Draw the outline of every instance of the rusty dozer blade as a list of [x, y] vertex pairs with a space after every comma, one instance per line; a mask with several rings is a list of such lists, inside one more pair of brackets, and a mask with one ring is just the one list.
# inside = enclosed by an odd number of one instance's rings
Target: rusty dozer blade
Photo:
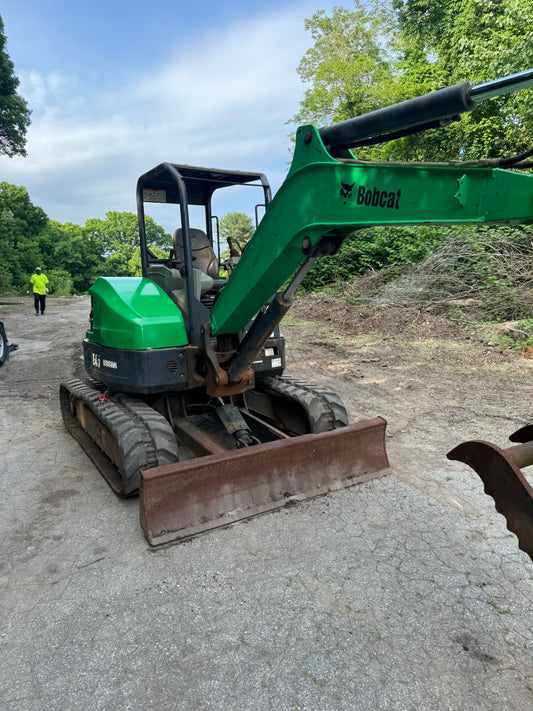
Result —
[[485, 492], [495, 500], [495, 509], [505, 517], [508, 529], [517, 536], [519, 547], [533, 559], [533, 490], [520, 469], [533, 464], [533, 441], [524, 441], [524, 436], [531, 436], [533, 429], [529, 426], [516, 432], [510, 437], [511, 441], [517, 441], [523, 443], [504, 449], [485, 441], [470, 441], [461, 444], [448, 453], [448, 459], [461, 461], [473, 468], [483, 481]]
[[380, 417], [323, 433], [306, 435], [260, 444], [255, 446], [154, 468], [142, 473], [140, 491], [140, 515], [141, 525], [149, 543], [156, 545], [194, 536], [202, 532], [281, 507], [292, 501], [299, 501], [385, 475], [389, 467], [385, 446], [386, 421]]

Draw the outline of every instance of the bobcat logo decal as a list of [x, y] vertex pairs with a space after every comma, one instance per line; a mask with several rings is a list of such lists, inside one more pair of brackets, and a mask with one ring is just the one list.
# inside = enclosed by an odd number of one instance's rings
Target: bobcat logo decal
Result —
[[350, 185], [341, 180], [340, 198], [341, 197], [345, 199], [349, 199], [352, 197], [352, 193], [355, 183], [354, 183]]
[[347, 205], [347, 201], [354, 198], [357, 205], [363, 205], [367, 207], [378, 208], [394, 209], [398, 210], [400, 208], [401, 188], [395, 191], [381, 190], [377, 187], [373, 186], [367, 187], [364, 185], [359, 185], [354, 196], [355, 183], [349, 184], [345, 182], [341, 178], [341, 187], [338, 195], [344, 200], [344, 205]]

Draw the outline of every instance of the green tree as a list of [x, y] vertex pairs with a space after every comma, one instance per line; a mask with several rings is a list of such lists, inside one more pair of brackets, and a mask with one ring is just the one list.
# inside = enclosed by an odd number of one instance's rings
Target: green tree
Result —
[[[305, 93], [298, 113], [292, 121], [299, 124], [310, 122], [320, 126], [339, 121], [467, 80], [478, 83], [533, 67], [533, 17], [530, 0], [372, 0], [368, 3], [355, 0], [353, 10], [335, 7], [330, 17], [322, 10], [306, 21], [306, 27], [311, 33], [313, 45], [303, 56], [298, 69], [301, 79], [312, 86]], [[377, 159], [422, 160], [474, 159], [519, 153], [533, 145], [533, 104], [530, 90], [485, 101], [474, 110], [450, 125], [375, 146], [357, 149], [358, 156]]]
[[[133, 276], [142, 276], [142, 264], [141, 259], [140, 248], [136, 248], [134, 252], [128, 263], [128, 272]], [[159, 247], [152, 245], [150, 249], [155, 256], [162, 259], [164, 258], [168, 258], [168, 250], [163, 249]]]
[[50, 292], [55, 296], [70, 296], [72, 292], [72, 277], [65, 269], [51, 269], [46, 271], [50, 282]]
[[[131, 274], [130, 261], [134, 258], [136, 250], [139, 246], [139, 236], [137, 216], [133, 213], [111, 211], [106, 214], [105, 220], [95, 218], [87, 220], [83, 231], [87, 238], [100, 248], [101, 253], [105, 258], [105, 263], [100, 270], [102, 274], [118, 276], [127, 276]], [[160, 247], [168, 250], [172, 243], [172, 237], [149, 216], [145, 217], [147, 246]]]
[[13, 288], [13, 274], [19, 275], [22, 271], [19, 256], [15, 248], [16, 238], [16, 226], [13, 214], [8, 207], [2, 207], [0, 202], [0, 293], [5, 294], [11, 293]]
[[305, 91], [300, 110], [292, 120], [295, 124], [311, 123], [322, 126], [344, 120], [388, 104], [390, 99], [391, 69], [390, 59], [384, 47], [383, 32], [386, 28], [386, 12], [375, 5], [355, 0], [353, 10], [335, 6], [330, 17], [322, 9], [305, 21], [305, 28], [312, 34], [313, 46], [306, 51], [298, 67], [298, 73], [303, 82], [312, 86]]
[[251, 219], [247, 214], [239, 212], [233, 212], [227, 214], [221, 218], [219, 225], [219, 234], [228, 244], [229, 250], [221, 255], [226, 257], [233, 256], [240, 256], [246, 244], [252, 236], [255, 230], [255, 227]]
[[30, 122], [30, 111], [25, 100], [17, 94], [17, 89], [20, 82], [14, 73], [14, 66], [5, 48], [6, 44], [6, 37], [4, 33], [4, 24], [0, 16], [0, 153], [12, 157], [17, 154], [25, 156], [26, 133]]
[[36, 233], [40, 231], [48, 221], [48, 217], [42, 208], [33, 204], [25, 187], [21, 186], [17, 186], [6, 182], [0, 182], [0, 210], [8, 208], [12, 213], [13, 218], [16, 222], [17, 228], [21, 233]]
[[[479, 83], [533, 67], [533, 17], [529, 0], [393, 0], [392, 5], [396, 30], [393, 35], [398, 56], [397, 101], [468, 80]], [[461, 121], [439, 130], [414, 135], [388, 145], [388, 156], [400, 159], [470, 159], [508, 155], [526, 150], [533, 144], [533, 110], [530, 91], [522, 91], [481, 103], [472, 113], [464, 114]]]
[[35, 266], [39, 264], [44, 268], [49, 265], [43, 260], [43, 253], [40, 246], [39, 236], [49, 220], [42, 208], [33, 205], [25, 188], [5, 182], [0, 182], [0, 261], [4, 271], [11, 275], [10, 286], [15, 290], [20, 290], [26, 283]]
[[41, 244], [53, 245], [53, 254], [49, 261], [55, 269], [65, 271], [70, 277], [73, 290], [77, 293], [86, 292], [100, 273], [105, 262], [102, 252], [101, 243], [93, 238], [91, 234], [85, 232], [83, 227], [72, 223], [61, 224], [52, 220], [46, 227], [41, 235]]

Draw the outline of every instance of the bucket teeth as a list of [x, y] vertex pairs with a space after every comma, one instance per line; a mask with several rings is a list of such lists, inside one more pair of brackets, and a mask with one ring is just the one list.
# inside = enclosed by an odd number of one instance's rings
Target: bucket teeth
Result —
[[483, 481], [485, 492], [494, 499], [496, 510], [505, 517], [508, 529], [517, 536], [519, 547], [533, 559], [533, 490], [520, 469], [533, 463], [533, 441], [524, 440], [524, 436], [532, 437], [533, 426], [526, 426], [512, 435], [511, 440], [522, 443], [506, 449], [502, 449], [495, 445], [481, 440], [464, 442], [448, 453], [448, 459], [461, 461], [473, 468]]

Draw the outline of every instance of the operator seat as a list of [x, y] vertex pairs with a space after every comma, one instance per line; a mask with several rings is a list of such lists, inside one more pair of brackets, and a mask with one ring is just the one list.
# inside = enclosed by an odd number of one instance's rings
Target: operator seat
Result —
[[[193, 268], [199, 269], [205, 274], [215, 280], [217, 280], [219, 275], [219, 266], [212, 246], [206, 234], [202, 230], [194, 228], [189, 229], [191, 251], [193, 260]], [[174, 253], [179, 260], [183, 263], [183, 230], [180, 228], [175, 231], [173, 239], [174, 249]]]
[[[226, 279], [219, 278], [219, 265], [209, 238], [202, 230], [190, 227], [189, 232], [193, 266], [194, 292], [196, 296], [207, 308], [211, 310], [221, 290], [226, 283]], [[183, 243], [183, 233], [181, 227], [175, 231], [173, 244], [175, 255], [180, 261], [184, 262]]]
[[[194, 296], [210, 309], [227, 280], [218, 278], [218, 262], [211, 244], [205, 233], [201, 229], [190, 228], [189, 233], [193, 264], [192, 276]], [[170, 267], [164, 264], [150, 264], [146, 271], [146, 276], [160, 286], [183, 312], [187, 315], [188, 309], [187, 290], [184, 276], [181, 269], [176, 266]], [[174, 254], [177, 263], [183, 265], [184, 260], [183, 241], [183, 233], [181, 228], [175, 231], [173, 239]]]

